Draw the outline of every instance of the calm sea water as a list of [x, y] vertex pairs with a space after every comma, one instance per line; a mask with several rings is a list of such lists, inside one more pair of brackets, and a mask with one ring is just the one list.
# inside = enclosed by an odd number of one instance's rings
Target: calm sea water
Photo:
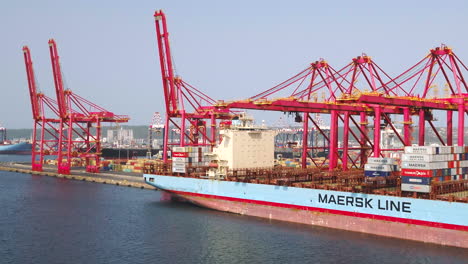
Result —
[[[214, 211], [168, 200], [161, 192], [85, 182], [76, 181], [0, 171], [0, 263], [468, 263], [468, 250], [433, 245], [330, 229], [267, 220]], [[13, 160], [30, 160], [27, 156], [11, 156], [0, 155], [0, 161]]]

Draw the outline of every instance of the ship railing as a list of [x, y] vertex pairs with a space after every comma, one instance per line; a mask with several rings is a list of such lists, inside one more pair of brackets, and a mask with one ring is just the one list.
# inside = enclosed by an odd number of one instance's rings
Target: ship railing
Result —
[[304, 169], [300, 168], [280, 167], [275, 167], [273, 168], [260, 168], [238, 169], [232, 169], [228, 171], [227, 180], [233, 181], [259, 183], [287, 186], [309, 187], [316, 188], [343, 189], [342, 187], [346, 187], [345, 189], [352, 189], [348, 187], [361, 184], [364, 180], [363, 171], [362, 169], [355, 169], [344, 172], [338, 171], [333, 171], [331, 172], [317, 168], [308, 168]]
[[468, 202], [468, 179], [464, 179], [460, 180], [455, 180], [443, 182], [436, 182], [431, 184], [431, 197], [429, 197], [433, 199], [444, 200], [454, 202], [454, 201], [459, 202]]

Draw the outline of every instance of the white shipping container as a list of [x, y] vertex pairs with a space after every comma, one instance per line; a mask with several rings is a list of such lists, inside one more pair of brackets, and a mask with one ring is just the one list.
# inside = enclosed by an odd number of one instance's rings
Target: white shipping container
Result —
[[369, 157], [367, 161], [368, 165], [369, 163], [376, 164], [395, 164], [396, 160], [392, 158], [381, 158]]
[[452, 153], [461, 154], [459, 153], [464, 153], [464, 148], [466, 147], [462, 146], [454, 146], [453, 149], [454, 147], [454, 152]]
[[419, 169], [426, 170], [443, 169], [448, 168], [448, 162], [434, 162], [430, 163], [426, 162], [415, 162], [405, 161], [401, 163], [401, 168], [406, 169]]
[[431, 187], [430, 185], [411, 184], [410, 184], [401, 183], [401, 190], [404, 191], [419, 192], [426, 193], [430, 193]]
[[405, 146], [404, 151], [408, 154], [438, 154], [439, 147], [431, 146]]
[[172, 167], [172, 172], [179, 173], [186, 173], [186, 171], [185, 166], [183, 167]]
[[187, 148], [185, 147], [173, 147], [172, 151], [175, 152], [187, 152]]
[[401, 160], [403, 161], [407, 161], [426, 162], [432, 162], [449, 161], [448, 156], [448, 154], [430, 155], [432, 154], [403, 154]]
[[177, 157], [173, 157], [172, 160], [173, 164], [176, 163], [184, 163], [189, 160], [188, 159], [188, 158]]
[[382, 164], [365, 164], [364, 170], [365, 169], [367, 171], [382, 171], [387, 172], [394, 171], [394, 165]]
[[453, 147], [451, 146], [442, 146], [438, 147], [439, 149], [439, 154], [448, 154], [453, 153]]
[[187, 162], [173, 162], [172, 165], [173, 169], [175, 167], [180, 167], [178, 168], [183, 167], [185, 168], [186, 164], [186, 163]]

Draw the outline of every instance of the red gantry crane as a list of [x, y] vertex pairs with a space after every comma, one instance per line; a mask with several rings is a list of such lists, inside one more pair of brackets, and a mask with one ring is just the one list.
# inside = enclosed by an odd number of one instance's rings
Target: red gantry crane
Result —
[[[180, 131], [180, 138], [178, 143], [169, 143], [169, 133], [165, 133], [164, 144], [164, 159], [169, 145], [202, 145], [206, 143], [213, 146], [216, 142], [215, 131], [216, 119], [232, 119], [230, 109], [248, 109], [289, 112], [296, 113], [296, 120], [303, 123], [302, 164], [305, 168], [307, 156], [317, 148], [328, 149], [329, 170], [363, 167], [369, 155], [378, 157], [399, 149], [382, 149], [380, 141], [382, 127], [392, 130], [402, 145], [411, 145], [412, 116], [419, 117], [419, 131], [418, 144], [424, 144], [425, 122], [430, 124], [437, 136], [441, 139], [432, 121], [431, 112], [436, 109], [451, 112], [458, 109], [459, 127], [463, 127], [466, 102], [466, 95], [461, 93], [465, 84], [460, 65], [466, 69], [465, 65], [445, 46], [430, 51], [429, 62], [425, 59], [396, 78], [392, 78], [367, 55], [357, 56], [343, 68], [336, 70], [322, 59], [313, 63], [307, 68], [294, 76], [274, 87], [247, 99], [230, 102], [220, 101], [216, 102], [175, 75], [173, 67], [165, 14], [158, 10], [155, 14], [156, 30], [167, 115], [165, 127], [173, 126]], [[426, 97], [427, 92], [415, 93], [415, 86], [408, 88], [407, 81], [425, 79], [425, 92], [438, 74], [443, 76], [452, 92], [451, 99], [435, 100]], [[308, 146], [309, 121], [327, 142], [321, 146]], [[322, 131], [320, 125], [312, 118], [311, 114], [328, 115], [330, 122], [330, 130], [326, 132]], [[394, 115], [403, 117], [403, 136], [399, 133], [392, 119]], [[210, 137], [206, 132], [205, 119], [211, 120], [212, 129]], [[359, 143], [359, 147], [350, 147], [348, 143], [351, 136]], [[288, 89], [294, 90], [282, 98], [271, 99]], [[458, 129], [459, 144], [463, 143], [463, 130]], [[361, 152], [357, 157], [351, 157], [349, 150]], [[448, 131], [452, 131], [451, 117], [449, 113]], [[452, 136], [449, 132], [447, 143], [450, 144]], [[342, 140], [337, 139], [342, 128]], [[453, 79], [448, 78], [448, 72], [452, 72]], [[373, 117], [373, 122], [369, 123], [368, 117]], [[325, 164], [314, 164], [319, 168]], [[421, 76], [428, 71], [427, 77]], [[199, 143], [199, 136], [204, 141]], [[191, 126], [188, 130], [185, 123]], [[395, 102], [396, 98], [403, 101]], [[388, 101], [392, 98], [393, 103]]]
[[101, 124], [105, 122], [110, 123], [121, 123], [128, 122], [129, 116], [117, 115], [81, 97], [73, 92], [69, 89], [65, 90], [60, 62], [56, 42], [50, 38], [49, 43], [50, 55], [58, 106], [58, 112], [60, 119], [60, 124], [58, 146], [58, 172], [64, 174], [70, 174], [71, 164], [72, 157], [78, 157], [85, 159], [86, 171], [95, 173], [99, 172], [101, 149]]
[[[174, 70], [169, 42], [169, 36], [165, 14], [160, 10], [154, 14], [159, 55], [165, 102], [166, 113], [163, 152], [163, 160], [167, 162], [167, 154], [169, 146], [214, 146], [216, 143], [216, 135], [217, 119], [227, 120], [231, 120], [235, 114], [227, 109], [220, 109], [214, 106], [216, 101], [183, 80], [178, 76], [175, 75]], [[169, 131], [172, 126], [180, 130], [180, 137], [178, 142], [169, 142]], [[210, 124], [207, 130], [207, 122]]]
[[[355, 57], [351, 63], [339, 70], [335, 70], [323, 60], [312, 63], [310, 67], [276, 86], [248, 99], [229, 102], [218, 102], [215, 107], [230, 109], [250, 109], [289, 112], [297, 112], [296, 120], [303, 123], [304, 131], [308, 131], [308, 121], [310, 121], [319, 129], [318, 125], [310, 117], [310, 113], [328, 114], [330, 119], [329, 152], [329, 163], [328, 168], [331, 172], [337, 168], [344, 170], [349, 169], [348, 160], [352, 167], [357, 167], [357, 162], [349, 157], [348, 152], [351, 148], [347, 145], [350, 133], [360, 144], [360, 168], [366, 161], [367, 156], [379, 157], [385, 152], [395, 151], [398, 149], [380, 149], [380, 132], [382, 127], [390, 126], [403, 146], [411, 145], [412, 116], [417, 116], [419, 129], [418, 144], [424, 145], [425, 124], [428, 123], [443, 145], [452, 145], [453, 111], [458, 111], [458, 145], [464, 145], [464, 126], [468, 105], [468, 92], [463, 73], [468, 69], [449, 48], [442, 46], [431, 50], [430, 54], [418, 63], [395, 78], [390, 77], [366, 55]], [[438, 110], [447, 111], [447, 141], [445, 142], [435, 127], [432, 112]], [[450, 92], [445, 98], [428, 98], [429, 91], [438, 80], [444, 82]], [[403, 115], [404, 125], [403, 136], [398, 131], [389, 115]], [[302, 166], [306, 167], [306, 158], [311, 147], [307, 146], [307, 133], [303, 133], [303, 144]], [[338, 147], [339, 119], [343, 122], [343, 147]], [[272, 95], [277, 95], [287, 88], [293, 89], [289, 96], [277, 99], [270, 99]], [[373, 116], [373, 124], [369, 126], [368, 116]], [[350, 122], [354, 123], [356, 130], [351, 129]], [[317, 93], [324, 95], [322, 99], [318, 99]], [[373, 129], [373, 138], [369, 134], [369, 129]], [[359, 122], [352, 115], [359, 115]], [[298, 115], [304, 113], [303, 119]], [[361, 135], [356, 135], [355, 130]]]
[[[303, 133], [302, 166], [306, 167], [306, 160], [312, 150], [320, 149], [328, 152], [330, 170], [336, 169], [339, 159], [342, 163], [343, 169], [347, 171], [349, 159], [353, 167], [358, 167], [357, 160], [350, 157], [348, 153], [348, 139], [350, 133], [361, 146], [353, 150], [361, 150], [361, 167], [365, 162], [365, 153], [369, 151], [372, 142], [367, 135], [367, 129], [365, 125], [366, 116], [373, 113], [372, 109], [362, 105], [354, 104], [338, 103], [336, 99], [353, 92], [351, 83], [355, 83], [359, 76], [366, 76], [366, 72], [370, 73], [368, 78], [372, 80], [369, 84], [374, 84], [378, 76], [370, 67], [361, 68], [357, 62], [362, 57], [358, 57], [340, 70], [336, 70], [323, 59], [312, 63], [309, 67], [292, 77], [276, 86], [248, 99], [226, 103], [222, 102], [216, 105], [221, 107], [289, 112], [296, 112], [296, 122], [303, 122], [303, 131], [309, 131], [309, 122], [313, 123], [314, 127], [328, 143], [321, 146], [308, 146], [308, 133]], [[311, 113], [329, 114], [331, 122], [330, 131], [323, 131], [322, 126], [311, 117]], [[343, 145], [340, 149], [338, 145], [339, 119], [343, 122]], [[277, 96], [288, 89], [294, 90], [282, 98], [272, 100], [268, 97]], [[395, 113], [395, 108], [384, 107], [384, 112]], [[350, 119], [355, 126], [360, 135], [350, 128]], [[361, 119], [360, 125], [352, 116], [359, 115]], [[323, 167], [325, 161], [319, 165], [312, 159], [316, 167]], [[303, 118], [298, 114], [303, 112]], [[339, 151], [343, 154], [339, 157]]]
[[[442, 44], [442, 46], [431, 49], [429, 54], [415, 65], [382, 86], [384, 88], [388, 90], [399, 90], [400, 92], [386, 96], [381, 93], [362, 94], [357, 97], [353, 97], [353, 102], [367, 104], [376, 104], [385, 105], [403, 108], [405, 110], [404, 117], [404, 142], [406, 146], [411, 144], [409, 124], [413, 123], [410, 116], [410, 109], [416, 112], [415, 114], [418, 118], [418, 126], [419, 130], [417, 144], [420, 145], [425, 145], [425, 132], [426, 124], [429, 124], [433, 132], [437, 137], [442, 145], [453, 145], [453, 112], [456, 111], [458, 116], [457, 143], [460, 147], [465, 144], [464, 139], [465, 116], [468, 109], [468, 87], [463, 75], [468, 69], [464, 63], [456, 56], [452, 49]], [[434, 124], [434, 111], [446, 111], [446, 126], [447, 130], [446, 141], [444, 141]], [[435, 92], [439, 83], [443, 83], [447, 90], [447, 93], [441, 97], [436, 94], [431, 97], [430, 92]], [[402, 91], [406, 91], [403, 95]]]
[[[59, 142], [60, 128], [59, 126], [60, 122], [58, 105], [56, 101], [46, 96], [42, 93], [37, 91], [36, 79], [34, 73], [32, 60], [30, 50], [27, 46], [23, 46], [23, 52], [26, 69], [31, 105], [33, 119], [34, 123], [33, 127], [32, 146], [32, 171], [43, 171], [44, 156], [49, 155], [57, 155]], [[55, 117], [50, 117], [51, 114]]]
[[130, 119], [126, 116], [116, 115], [100, 107], [64, 88], [57, 48], [54, 40], [50, 40], [49, 43], [57, 101], [54, 100], [37, 91], [37, 87], [30, 50], [27, 46], [23, 46], [23, 51], [28, 83], [33, 118], [34, 122], [32, 152], [32, 171], [43, 171], [44, 157], [48, 155], [57, 156], [57, 162], [58, 172], [64, 174], [70, 174], [72, 157], [78, 157], [86, 160], [86, 170], [89, 172], [98, 172], [100, 159], [101, 149], [100, 139], [101, 137], [101, 122], [126, 122]]

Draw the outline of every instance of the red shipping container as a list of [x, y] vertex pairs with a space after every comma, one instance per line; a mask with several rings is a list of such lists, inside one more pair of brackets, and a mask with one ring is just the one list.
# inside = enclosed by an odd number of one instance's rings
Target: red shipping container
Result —
[[448, 168], [454, 168], [454, 161], [449, 161], [448, 164]]
[[436, 176], [434, 172], [434, 170], [427, 170], [409, 169], [402, 169], [401, 171], [401, 175], [404, 176], [409, 176], [426, 177], [431, 177]]
[[189, 154], [186, 152], [173, 152], [172, 156], [175, 157], [180, 157], [185, 158], [189, 157]]

